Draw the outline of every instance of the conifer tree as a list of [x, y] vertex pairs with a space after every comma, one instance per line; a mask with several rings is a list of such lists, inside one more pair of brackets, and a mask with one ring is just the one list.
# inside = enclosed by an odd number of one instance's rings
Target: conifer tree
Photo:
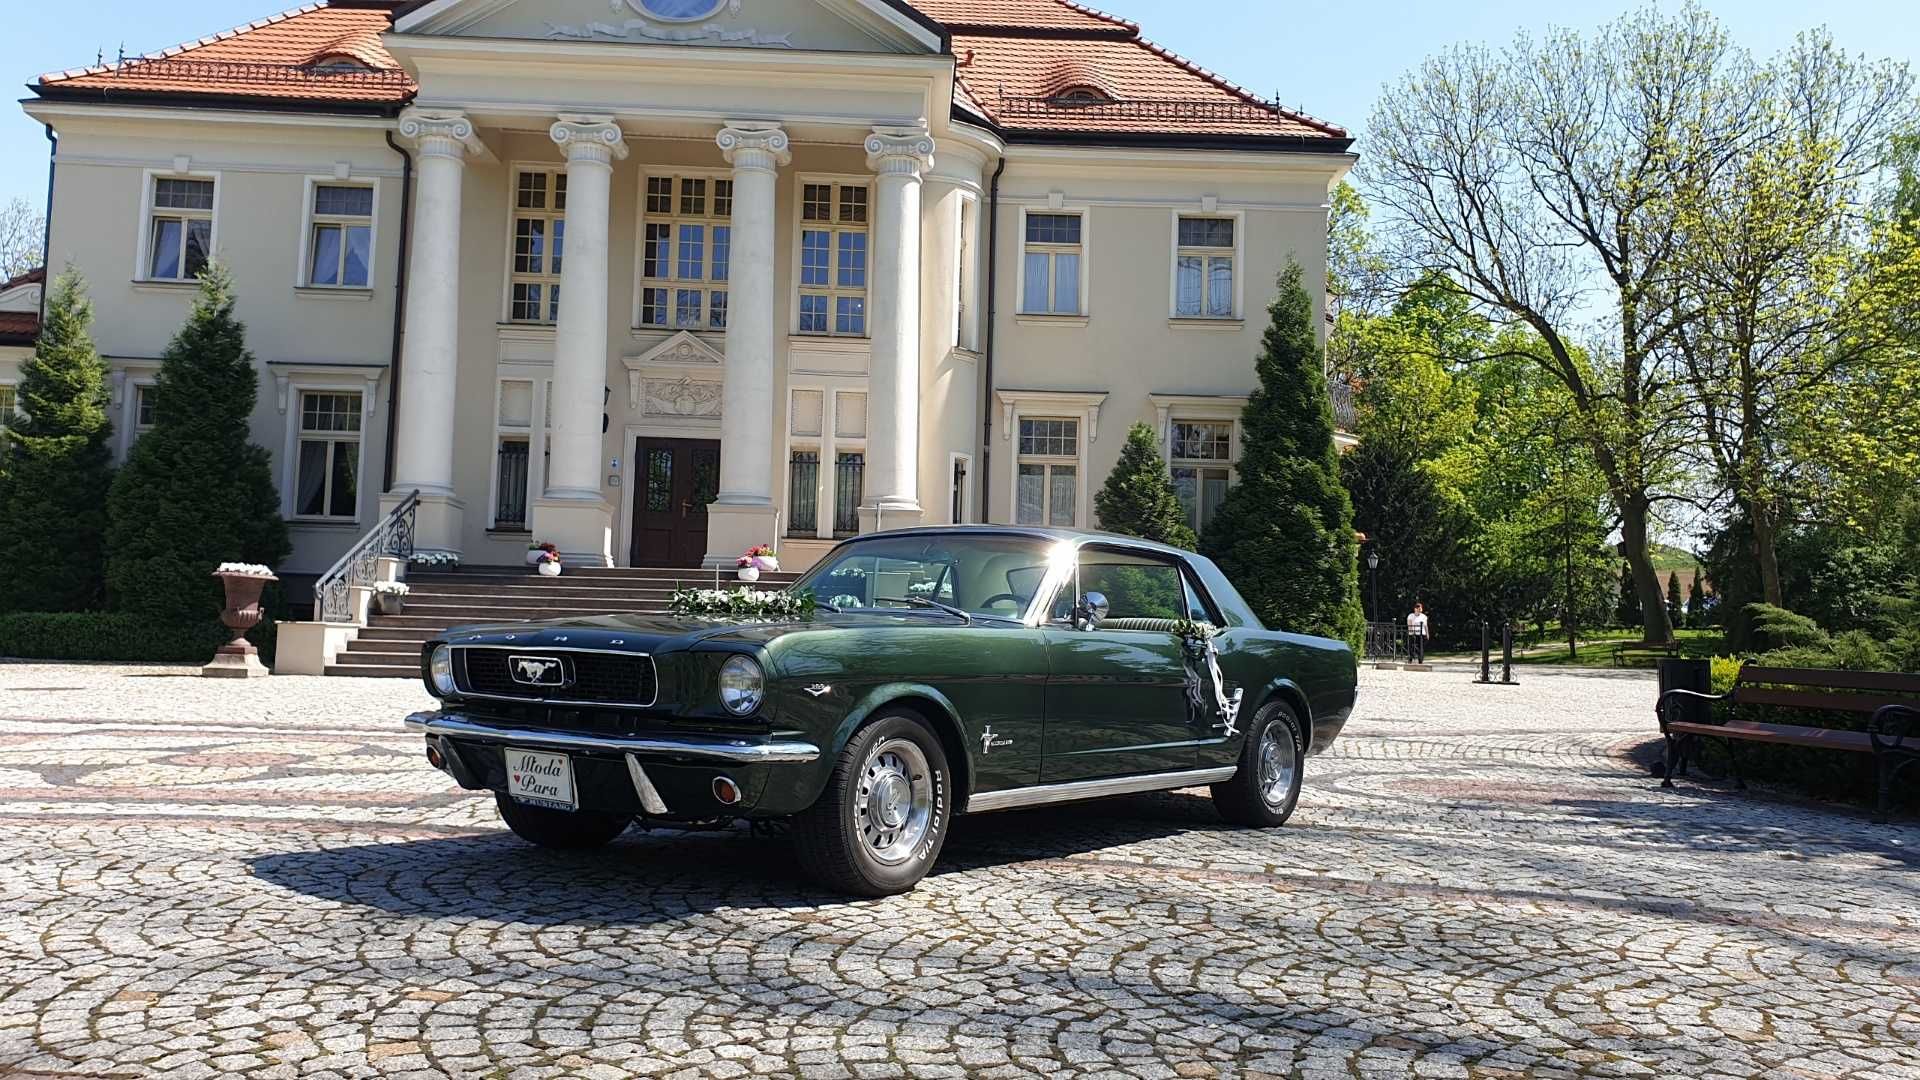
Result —
[[250, 418], [259, 393], [253, 356], [245, 346], [244, 327], [235, 317], [232, 279], [224, 267], [214, 264], [204, 272], [192, 312], [165, 352], [154, 391], [155, 425], [136, 444], [114, 482], [108, 502], [108, 593], [113, 609], [143, 614], [163, 627], [187, 630], [214, 625], [223, 593], [211, 574], [222, 562], [235, 561], [277, 566], [291, 551], [267, 452], [250, 442]]
[[1687, 626], [1698, 629], [1707, 627], [1705, 592], [1703, 587], [1704, 570], [1697, 567], [1688, 593], [1687, 606]]
[[1677, 571], [1670, 571], [1667, 583], [1666, 604], [1670, 625], [1680, 627], [1684, 625], [1684, 613], [1681, 588]]
[[1623, 563], [1621, 575], [1620, 598], [1616, 610], [1616, 619], [1621, 625], [1629, 628], [1640, 626], [1643, 622], [1642, 611], [1632, 577], [1631, 564]]
[[97, 607], [104, 598], [105, 565], [103, 546], [106, 495], [112, 478], [106, 371], [89, 334], [93, 315], [83, 279], [71, 268], [55, 279], [48, 295], [44, 324], [33, 356], [22, 365], [16, 407], [26, 415], [15, 419], [0, 438], [0, 457], [7, 459], [6, 476], [0, 483], [0, 550], [9, 554], [0, 564], [0, 611], [77, 611]]
[[1190, 550], [1198, 543], [1166, 464], [1159, 454], [1153, 429], [1145, 423], [1133, 425], [1116, 466], [1094, 500], [1102, 529], [1147, 539]]
[[1351, 500], [1339, 477], [1339, 457], [1322, 347], [1316, 333], [1314, 307], [1302, 283], [1300, 266], [1292, 264], [1282, 276], [1256, 366], [1260, 384], [1244, 410], [1239, 478], [1205, 530], [1200, 550], [1216, 561], [1268, 627], [1344, 639], [1357, 648], [1365, 630], [1358, 581], [1358, 548]]

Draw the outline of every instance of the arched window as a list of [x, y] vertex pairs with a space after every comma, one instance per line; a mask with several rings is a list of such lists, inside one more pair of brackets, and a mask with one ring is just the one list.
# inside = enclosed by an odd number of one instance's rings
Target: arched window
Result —
[[1078, 86], [1068, 88], [1057, 93], [1050, 99], [1052, 104], [1064, 107], [1086, 107], [1110, 104], [1115, 100], [1103, 90], [1089, 86]]
[[344, 54], [332, 54], [321, 57], [309, 65], [315, 71], [330, 73], [364, 72], [374, 70], [364, 62], [352, 56]]
[[636, 0], [638, 6], [644, 14], [668, 22], [694, 22], [713, 17], [727, 4], [728, 0]]

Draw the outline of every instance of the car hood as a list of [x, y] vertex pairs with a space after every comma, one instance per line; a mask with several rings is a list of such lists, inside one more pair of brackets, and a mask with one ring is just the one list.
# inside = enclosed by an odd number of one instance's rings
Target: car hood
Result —
[[541, 621], [459, 626], [449, 631], [445, 638], [455, 645], [505, 645], [536, 648], [623, 649], [656, 653], [692, 647], [700, 642], [727, 641], [763, 646], [786, 635], [823, 631], [958, 624], [957, 620], [936, 611], [834, 613], [819, 611], [805, 618], [747, 619], [724, 617], [688, 617], [657, 614], [620, 614]]

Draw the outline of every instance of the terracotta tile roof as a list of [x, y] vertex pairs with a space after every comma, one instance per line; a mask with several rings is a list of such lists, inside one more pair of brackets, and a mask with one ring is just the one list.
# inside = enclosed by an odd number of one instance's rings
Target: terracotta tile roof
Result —
[[[950, 30], [957, 67], [956, 107], [999, 127], [1013, 138], [1209, 139], [1274, 140], [1274, 145], [1346, 147], [1345, 130], [1274, 105], [1140, 36], [1137, 25], [1069, 0], [904, 0]], [[403, 0], [331, 0], [303, 7], [159, 53], [116, 64], [44, 75], [35, 90], [50, 96], [76, 94], [174, 98], [217, 97], [352, 107], [390, 106], [410, 99], [417, 88], [379, 40]]]
[[39, 87], [55, 91], [86, 91], [134, 95], [220, 96], [368, 105], [390, 104], [410, 99], [415, 84], [382, 45], [378, 36], [390, 26], [389, 5], [334, 5], [315, 3], [160, 52], [108, 65], [43, 75]]
[[31, 284], [42, 283], [46, 280], [46, 270], [44, 266], [31, 269], [22, 274], [0, 284], [0, 293], [8, 292], [15, 288]]
[[31, 311], [20, 312], [0, 311], [0, 344], [9, 345], [32, 345], [38, 336], [39, 326], [39, 317], [37, 312]]

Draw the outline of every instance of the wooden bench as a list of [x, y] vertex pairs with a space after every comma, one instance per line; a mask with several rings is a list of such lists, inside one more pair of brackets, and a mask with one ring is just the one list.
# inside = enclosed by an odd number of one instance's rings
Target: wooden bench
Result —
[[[1783, 744], [1874, 755], [1878, 782], [1875, 822], [1885, 822], [1893, 781], [1902, 770], [1920, 759], [1920, 675], [1912, 674], [1744, 666], [1728, 694], [1718, 695], [1676, 688], [1661, 694], [1655, 710], [1665, 745], [1662, 787], [1672, 788], [1674, 775], [1683, 775], [1697, 739], [1714, 738], [1725, 740], [1735, 786], [1745, 789], [1734, 744], [1739, 741]], [[1680, 707], [1692, 701], [1697, 712], [1718, 701], [1744, 705], [1757, 705], [1870, 715], [1866, 732], [1739, 720], [1717, 722], [1681, 718]]]
[[1680, 655], [1678, 641], [1666, 643], [1646, 642], [1624, 643], [1616, 647], [1613, 657], [1613, 666], [1626, 666], [1626, 660], [1631, 657], [1676, 658]]

